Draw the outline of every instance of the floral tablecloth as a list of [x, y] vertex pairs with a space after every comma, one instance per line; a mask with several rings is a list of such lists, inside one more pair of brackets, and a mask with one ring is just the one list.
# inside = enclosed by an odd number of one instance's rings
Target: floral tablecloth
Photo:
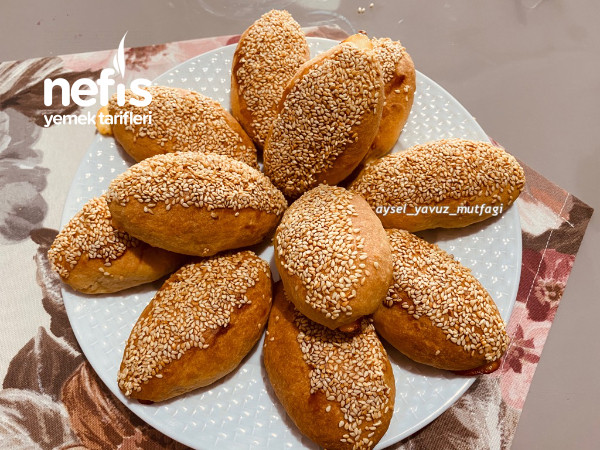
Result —
[[[114, 50], [66, 56], [0, 63], [0, 289], [2, 334], [0, 338], [0, 379], [4, 380], [0, 394], [0, 440], [3, 448], [145, 448], [178, 448], [182, 446], [141, 421], [116, 399], [99, 379], [81, 352], [69, 324], [62, 300], [59, 280], [49, 267], [46, 253], [56, 234], [67, 193], [79, 162], [94, 137], [93, 126], [44, 125], [43, 114], [70, 114], [78, 111], [76, 105], [45, 107], [43, 101], [43, 79], [61, 77], [71, 81], [84, 77], [97, 78], [102, 68], [111, 66]], [[590, 207], [525, 165], [527, 187], [518, 201], [523, 236], [523, 266], [517, 302], [508, 326], [511, 344], [500, 369], [493, 374], [480, 377], [458, 402], [427, 427], [394, 446], [399, 449], [497, 449], [510, 447], [525, 399], [592, 211]], [[236, 35], [129, 49], [125, 52], [129, 78], [143, 77], [151, 79], [175, 65], [203, 52], [237, 41]], [[345, 37], [337, 29], [308, 29], [308, 35], [335, 38]]]

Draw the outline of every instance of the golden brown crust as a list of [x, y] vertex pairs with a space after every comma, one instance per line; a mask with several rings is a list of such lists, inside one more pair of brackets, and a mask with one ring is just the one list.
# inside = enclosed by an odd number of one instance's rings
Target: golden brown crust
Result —
[[309, 59], [310, 53], [304, 34], [298, 24], [287, 11], [272, 10], [253, 23], [241, 36], [233, 56], [231, 86], [231, 105], [232, 113], [255, 143], [257, 147], [262, 149], [277, 111], [277, 107], [287, 84], [302, 64]]
[[177, 204], [173, 206], [167, 211], [164, 202], [158, 202], [153, 214], [144, 213], [145, 205], [136, 201], [130, 201], [124, 207], [113, 201], [110, 206], [116, 228], [127, 230], [129, 234], [156, 247], [187, 255], [210, 256], [222, 251], [250, 246], [263, 241], [277, 226], [281, 216], [249, 208], [238, 210], [219, 208], [210, 211], [206, 208], [186, 208]]
[[386, 294], [392, 279], [392, 265], [391, 252], [385, 231], [367, 203], [360, 196], [351, 194], [343, 188], [322, 185], [305, 194], [289, 208], [276, 232], [274, 241], [276, 265], [290, 299], [297, 309], [312, 320], [331, 329], [342, 328], [375, 311]]
[[[300, 329], [295, 319], [298, 314], [293, 305], [285, 298], [282, 283], [277, 283], [275, 287], [273, 306], [270, 315], [263, 354], [265, 367], [272, 387], [287, 413], [300, 430], [304, 434], [323, 448], [332, 449], [372, 448], [383, 436], [388, 427], [393, 413], [395, 396], [395, 384], [392, 368], [382, 345], [376, 338], [370, 341], [377, 346], [377, 350], [365, 350], [364, 355], [380, 353], [383, 365], [383, 384], [388, 388], [387, 401], [384, 408], [380, 410], [381, 416], [374, 421], [363, 421], [359, 427], [361, 431], [361, 438], [366, 438], [368, 442], [361, 442], [356, 447], [349, 440], [341, 441], [349, 432], [349, 425], [339, 402], [335, 400], [328, 400], [324, 390], [317, 390], [311, 393], [311, 373], [315, 370], [305, 362], [301, 346], [298, 340]], [[368, 429], [375, 423], [379, 424], [373, 429]], [[340, 336], [338, 332], [330, 332]]]
[[287, 204], [283, 196], [263, 174], [240, 162], [218, 155], [205, 155], [188, 152], [151, 157], [135, 165], [112, 182], [107, 193], [110, 208], [115, 226], [154, 246], [184, 254], [208, 256], [224, 250], [244, 247], [258, 243], [273, 231]]
[[[515, 158], [503, 150], [488, 143], [461, 139], [447, 139], [415, 146], [405, 151], [386, 156], [367, 165], [349, 186], [350, 190], [364, 197], [381, 220], [384, 227], [417, 231], [439, 227], [448, 228], [463, 227], [502, 213], [517, 199], [525, 184], [524, 171]], [[397, 208], [396, 212], [389, 212], [388, 208]]]
[[[271, 275], [268, 264], [251, 252], [246, 251], [215, 257], [185, 266], [169, 278], [140, 316], [126, 345], [126, 349], [119, 373], [119, 386], [124, 393], [132, 398], [156, 402], [165, 400], [211, 384], [234, 370], [253, 347], [261, 336], [268, 317], [272, 299]], [[140, 342], [141, 322], [148, 320], [144, 325], [151, 329], [145, 335], [156, 336], [171, 329], [177, 321], [163, 321], [158, 319], [157, 307], [168, 308], [177, 318], [188, 319], [200, 314], [178, 305], [187, 300], [186, 295], [191, 297], [189, 304], [212, 312], [213, 317], [220, 316], [224, 313], [213, 305], [218, 302], [231, 302], [230, 309], [220, 320], [228, 323], [206, 326], [198, 335], [195, 329], [186, 327], [171, 335], [175, 342], [182, 342], [182, 356], [165, 360], [161, 366], [157, 366], [145, 382], [138, 371], [142, 365], [156, 363], [151, 359], [142, 359], [129, 349], [134, 348], [142, 354], [149, 355], [140, 348], [151, 344]], [[207, 269], [220, 271], [219, 275], [226, 281], [211, 278]], [[164, 297], [168, 292], [175, 293], [173, 302], [165, 304]], [[240, 263], [255, 269], [251, 274], [247, 269], [240, 270]], [[197, 276], [198, 280], [187, 278], [184, 270]], [[224, 259], [233, 264], [231, 268], [221, 265]], [[239, 283], [244, 289], [233, 290], [231, 286]], [[203, 277], [207, 280], [205, 286], [198, 287], [195, 283], [202, 283]], [[195, 345], [194, 337], [201, 340], [201, 346]], [[191, 348], [185, 346], [186, 341], [191, 344]], [[163, 297], [158, 304], [159, 293]], [[204, 316], [194, 319], [202, 321]]]
[[265, 173], [286, 196], [293, 198], [322, 183], [335, 185], [351, 174], [365, 156], [377, 132], [383, 109], [383, 82], [381, 76], [381, 66], [371, 50], [372, 46], [367, 36], [357, 35], [353, 39], [349, 39], [305, 63], [286, 87], [278, 108], [278, 113], [264, 148]]
[[[257, 154], [252, 141], [235, 118], [216, 101], [196, 92], [178, 88], [159, 86], [152, 86], [145, 89], [153, 94], [152, 102], [145, 108], [132, 106], [127, 102], [122, 106], [117, 105], [115, 96], [109, 101], [108, 110], [111, 116], [125, 112], [147, 116], [152, 111], [152, 123], [135, 125], [111, 124], [112, 133], [124, 150], [138, 162], [155, 155], [183, 151], [192, 151], [204, 153], [225, 155], [245, 163], [257, 169]], [[126, 91], [126, 100], [136, 96], [130, 91]]]
[[48, 253], [49, 260], [53, 268], [60, 276], [63, 282], [80, 292], [90, 294], [112, 293], [156, 280], [176, 270], [186, 260], [185, 256], [148, 245], [113, 227], [105, 195], [88, 201], [60, 232], [55, 239]]
[[399, 41], [393, 41], [387, 38], [372, 40], [375, 53], [382, 62], [384, 85], [384, 103], [382, 116], [379, 128], [369, 151], [363, 160], [364, 164], [388, 154], [396, 143], [408, 119], [413, 103], [416, 86], [416, 74], [414, 64], [411, 58]]
[[174, 271], [188, 259], [183, 255], [157, 248], [141, 242], [138, 246], [129, 249], [107, 267], [102, 259], [89, 259], [87, 255], [83, 255], [76, 266], [71, 270], [68, 278], [61, 278], [63, 282], [80, 292], [87, 294], [93, 294], [112, 293], [157, 280]]
[[470, 271], [437, 246], [428, 243], [404, 230], [388, 230], [394, 258], [394, 282], [383, 304], [372, 316], [378, 333], [393, 346], [406, 356], [418, 362], [446, 370], [461, 371], [477, 368], [499, 359], [507, 348], [508, 342], [504, 323], [496, 306], [488, 293]]

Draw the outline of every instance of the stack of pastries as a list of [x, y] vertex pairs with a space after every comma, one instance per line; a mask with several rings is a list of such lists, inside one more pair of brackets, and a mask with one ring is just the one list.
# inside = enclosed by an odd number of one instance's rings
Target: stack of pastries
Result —
[[[161, 86], [151, 86], [153, 100], [149, 107], [121, 106], [112, 98], [106, 113], [153, 113], [152, 124], [113, 126], [99, 130], [112, 136], [137, 163], [114, 179], [105, 194], [89, 201], [61, 231], [49, 251], [49, 260], [64, 283], [85, 294], [111, 293], [169, 276], [139, 317], [125, 346], [117, 380], [125, 396], [156, 403], [210, 384], [234, 370], [262, 336], [265, 328], [264, 363], [272, 388], [298, 429], [318, 444], [329, 449], [373, 448], [386, 432], [394, 411], [395, 383], [390, 361], [378, 335], [414, 361], [465, 375], [494, 371], [509, 343], [504, 323], [491, 297], [475, 277], [452, 256], [410, 232], [440, 227], [463, 227], [490, 217], [493, 213], [469, 214], [469, 208], [486, 205], [508, 208], [524, 188], [524, 172], [514, 157], [489, 143], [455, 139], [430, 142], [389, 155], [408, 119], [417, 85], [413, 62], [400, 42], [356, 34], [312, 59], [303, 31], [287, 11], [268, 11], [243, 33], [234, 54], [231, 79], [231, 114], [215, 101], [196, 92]], [[279, 282], [274, 287], [270, 267], [249, 248], [272, 237]], [[439, 208], [464, 208], [460, 215], [439, 214]], [[257, 162], [262, 155], [264, 174]]]

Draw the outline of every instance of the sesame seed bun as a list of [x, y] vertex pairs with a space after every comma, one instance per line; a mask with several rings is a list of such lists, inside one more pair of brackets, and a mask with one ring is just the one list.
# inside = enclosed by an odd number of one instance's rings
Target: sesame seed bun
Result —
[[107, 198], [115, 226], [151, 245], [184, 254], [203, 256], [209, 256], [221, 251], [249, 246], [260, 242], [273, 231], [287, 206], [285, 198], [263, 174], [243, 163], [224, 156], [203, 154], [191, 152], [182, 152], [155, 156], [134, 165], [111, 183], [107, 192]]
[[[482, 221], [507, 209], [519, 196], [525, 184], [524, 171], [515, 158], [502, 149], [489, 143], [460, 139], [446, 139], [415, 146], [405, 151], [388, 155], [367, 165], [350, 185], [349, 190], [363, 196], [377, 214], [385, 228], [394, 228], [416, 231], [435, 228], [458, 228]], [[416, 210], [424, 207], [435, 209], [425, 212]], [[395, 212], [385, 212], [389, 207], [398, 208]], [[460, 207], [467, 208], [463, 212]], [[492, 207], [497, 207], [495, 213]]]
[[385, 231], [374, 213], [363, 199], [340, 187], [322, 185], [304, 194], [287, 210], [276, 232], [274, 240], [275, 260], [282, 281], [291, 300], [299, 311], [314, 321], [332, 329], [343, 328], [354, 323], [363, 316], [371, 314], [377, 309], [385, 295], [392, 280], [392, 267], [391, 252]]
[[396, 143], [408, 119], [413, 103], [416, 86], [416, 75], [413, 61], [400, 42], [385, 38], [371, 40], [375, 54], [382, 64], [382, 70], [384, 85], [384, 103], [382, 117], [377, 134], [363, 162], [365, 163], [381, 157], [390, 152]]
[[134, 238], [126, 233], [115, 229], [111, 222], [111, 216], [105, 196], [90, 199], [58, 234], [48, 252], [48, 257], [53, 269], [60, 275], [62, 281], [78, 291], [87, 294], [113, 293], [135, 286], [154, 281], [176, 270], [186, 260], [184, 256], [151, 246]]
[[394, 281], [382, 305], [373, 316], [377, 332], [388, 342], [406, 356], [418, 362], [446, 370], [463, 371], [488, 365], [500, 359], [508, 346], [509, 339], [506, 333], [505, 325], [495, 304], [490, 295], [469, 270], [436, 245], [431, 244], [404, 230], [387, 230], [392, 248], [394, 264]]
[[279, 102], [286, 86], [300, 68], [310, 57], [309, 47], [300, 26], [287, 11], [272, 10], [259, 18], [241, 35], [233, 57], [231, 84], [231, 105], [232, 113], [255, 143], [257, 147], [262, 149], [276, 115]]
[[116, 94], [109, 100], [108, 111], [112, 116], [130, 112], [136, 115], [152, 115], [152, 122], [145, 124], [111, 124], [112, 134], [125, 151], [138, 162], [155, 155], [183, 151], [188, 151], [229, 156], [257, 168], [257, 153], [252, 141], [232, 115], [216, 101], [197, 92], [178, 88], [161, 86], [151, 86], [144, 89], [152, 93], [152, 102], [146, 107], [137, 107], [130, 104], [128, 99], [141, 98], [129, 90], [125, 91], [126, 103], [122, 106], [118, 106]]
[[263, 352], [265, 369], [274, 391], [287, 413], [302, 433], [323, 448], [333, 449], [373, 448], [386, 432], [393, 414], [395, 397], [395, 385], [393, 372], [385, 350], [377, 337], [370, 319], [363, 319], [357, 332], [350, 334], [330, 330], [311, 321], [296, 310], [291, 302], [286, 299], [282, 284], [278, 283], [275, 288], [273, 307], [270, 314]]
[[262, 334], [270, 310], [272, 298], [270, 269], [268, 264], [249, 250], [210, 258], [186, 265], [172, 275], [164, 284], [141, 314], [133, 328], [125, 347], [123, 358], [118, 375], [118, 384], [123, 393], [128, 397], [155, 402], [162, 401], [211, 384], [235, 369], [256, 343]]
[[265, 173], [286, 196], [293, 198], [322, 183], [334, 185], [348, 177], [364, 158], [378, 130], [383, 109], [384, 96], [381, 64], [372, 52], [372, 44], [366, 36], [357, 35], [353, 40], [339, 44], [304, 64], [289, 83], [284, 92], [264, 150], [264, 161]]

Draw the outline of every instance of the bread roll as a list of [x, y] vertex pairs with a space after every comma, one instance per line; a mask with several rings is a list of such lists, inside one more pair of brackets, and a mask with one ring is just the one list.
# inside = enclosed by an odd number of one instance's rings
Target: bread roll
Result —
[[383, 84], [380, 64], [373, 52], [370, 40], [365, 35], [357, 35], [350, 41], [339, 44], [303, 65], [285, 89], [278, 111], [264, 149], [265, 173], [285, 195], [294, 198], [321, 183], [334, 185], [346, 178], [357, 166], [367, 153], [379, 127], [383, 106]]
[[299, 25], [287, 11], [273, 10], [264, 14], [242, 34], [233, 57], [231, 84], [231, 105], [232, 113], [258, 147], [262, 149], [276, 115], [278, 105], [285, 87], [299, 69], [311, 56], [304, 34]]
[[132, 237], [128, 234], [114, 228], [111, 222], [111, 216], [105, 196], [89, 200], [58, 234], [48, 252], [48, 257], [52, 267], [60, 276], [62, 281], [78, 291], [88, 294], [111, 293], [156, 280], [176, 270], [184, 261], [184, 256], [153, 247]]
[[373, 313], [378, 307], [385, 296], [392, 279], [392, 267], [391, 252], [386, 234], [380, 222], [363, 199], [340, 187], [321, 185], [305, 194], [288, 208], [276, 232], [274, 241], [276, 265], [286, 290], [297, 309], [312, 320], [333, 329], [340, 328], [345, 329], [363, 316]]
[[151, 123], [133, 124], [115, 123], [111, 125], [112, 134], [126, 152], [138, 162], [155, 155], [182, 151], [188, 151], [229, 156], [253, 167], [258, 167], [256, 150], [252, 142], [240, 125], [217, 101], [196, 92], [178, 88], [161, 86], [151, 86], [144, 89], [152, 94], [152, 102], [146, 107], [133, 106], [129, 102], [130, 98], [142, 99], [130, 90], [125, 90], [125, 105], [118, 106], [116, 93], [109, 101], [108, 111], [115, 121], [117, 117], [127, 114], [151, 116]]
[[107, 198], [115, 226], [154, 246], [189, 255], [208, 256], [223, 250], [245, 247], [260, 242], [274, 230], [287, 205], [285, 198], [263, 174], [243, 163], [224, 156], [187, 152], [154, 156], [134, 165], [110, 184], [107, 194]]
[[[482, 367], [498, 361], [506, 350], [509, 342], [504, 323], [492, 298], [470, 271], [436, 245], [431, 244], [404, 230], [387, 230], [393, 252], [394, 268], [394, 282], [383, 304], [373, 316], [375, 326], [379, 334], [403, 354], [418, 362], [446, 370], [461, 371]], [[497, 363], [490, 371], [498, 367]]]
[[525, 184], [524, 171], [515, 158], [503, 150], [489, 143], [458, 139], [447, 139], [415, 146], [405, 151], [388, 155], [368, 165], [349, 186], [350, 190], [364, 197], [379, 217], [386, 228], [395, 228], [416, 231], [440, 227], [445, 228], [463, 227], [502, 213], [517, 199]]
[[416, 77], [414, 65], [410, 56], [399, 41], [394, 41], [388, 38], [371, 39], [375, 54], [381, 63], [384, 86], [384, 103], [382, 117], [377, 134], [364, 160], [365, 163], [381, 157], [390, 152], [396, 143], [408, 119], [413, 103], [416, 86]]
[[126, 344], [118, 376], [119, 389], [128, 397], [155, 402], [162, 401], [212, 383], [234, 370], [259, 339], [266, 323], [272, 299], [270, 266], [249, 250], [214, 257], [185, 265], [168, 279], [142, 313], [134, 326]]
[[311, 321], [296, 310], [292, 304], [285, 299], [281, 283], [275, 287], [274, 304], [270, 315], [264, 347], [264, 362], [268, 377], [275, 393], [289, 415], [301, 432], [322, 447], [330, 450], [345, 449], [372, 449], [387, 431], [394, 409], [395, 387], [393, 372], [385, 350], [377, 337], [370, 319], [363, 319], [358, 330], [351, 334], [330, 330]]

